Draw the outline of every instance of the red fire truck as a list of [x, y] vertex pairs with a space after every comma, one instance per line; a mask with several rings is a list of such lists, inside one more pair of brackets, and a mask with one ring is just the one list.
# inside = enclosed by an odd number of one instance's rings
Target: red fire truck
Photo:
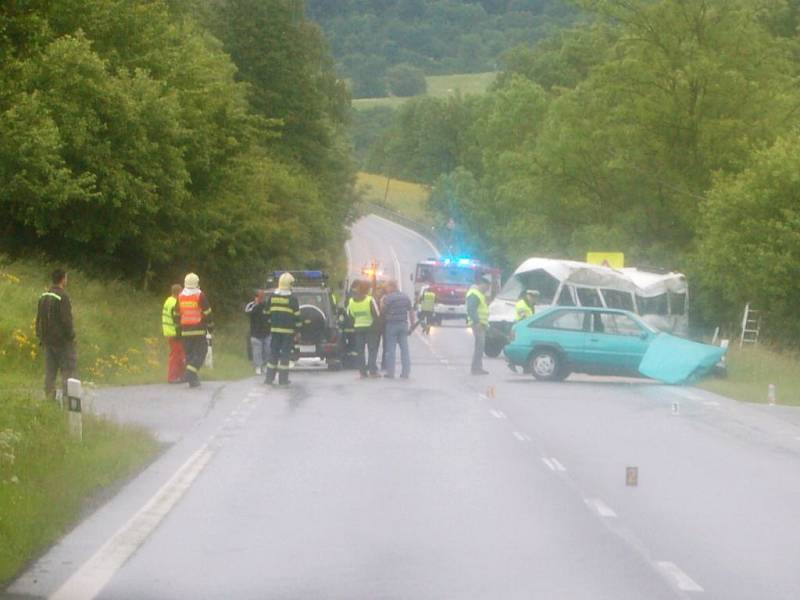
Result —
[[492, 280], [491, 297], [495, 296], [501, 286], [500, 270], [487, 266], [476, 260], [468, 258], [431, 258], [417, 263], [416, 272], [413, 278], [415, 286], [415, 299], [419, 299], [419, 295], [424, 288], [429, 288], [436, 294], [436, 302], [434, 312], [436, 322], [440, 323], [444, 319], [466, 318], [465, 296], [469, 288], [478, 281], [481, 276], [488, 275]]

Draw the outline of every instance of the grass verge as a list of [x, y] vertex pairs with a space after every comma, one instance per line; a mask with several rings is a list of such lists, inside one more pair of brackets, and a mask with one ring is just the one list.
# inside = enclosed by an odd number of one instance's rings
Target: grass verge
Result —
[[389, 188], [385, 200], [387, 177], [383, 175], [359, 172], [357, 182], [358, 188], [364, 200], [390, 209], [422, 224], [431, 225], [431, 218], [427, 211], [427, 202], [431, 190], [426, 186], [410, 182], [394, 179], [389, 180]]
[[[458, 95], [477, 95], [485, 93], [498, 76], [496, 72], [485, 72], [484, 73], [431, 76], [426, 76], [427, 88], [425, 96], [436, 97], [446, 97]], [[377, 98], [362, 98], [352, 100], [352, 106], [359, 110], [372, 108], [380, 106], [394, 108], [401, 106], [409, 98], [390, 96]]]
[[137, 472], [155, 456], [159, 449], [157, 442], [144, 430], [119, 426], [101, 419], [84, 416], [84, 440], [81, 444], [69, 436], [64, 413], [54, 405], [27, 395], [5, 393], [0, 396], [0, 588], [32, 559], [66, 532], [85, 510], [87, 500], [104, 488]]
[[[98, 384], [139, 384], [161, 382], [166, 379], [167, 344], [160, 331], [160, 312], [165, 295], [142, 292], [122, 282], [93, 280], [77, 270], [70, 270], [68, 292], [72, 300], [77, 337], [79, 378]], [[47, 288], [47, 276], [53, 266], [34, 261], [7, 261], [0, 256], [0, 351], [0, 389], [37, 390], [41, 387], [43, 361], [34, 330], [36, 305], [39, 295]], [[233, 379], [250, 374], [245, 351], [246, 320], [243, 313], [218, 324], [214, 344], [215, 369], [203, 372], [206, 379]]]
[[726, 378], [708, 379], [701, 383], [700, 387], [719, 394], [739, 400], [757, 403], [766, 403], [768, 399], [768, 384], [775, 384], [777, 403], [783, 405], [800, 406], [800, 354], [775, 350], [764, 346], [757, 346], [739, 350], [737, 346], [730, 349], [728, 355], [728, 374]]

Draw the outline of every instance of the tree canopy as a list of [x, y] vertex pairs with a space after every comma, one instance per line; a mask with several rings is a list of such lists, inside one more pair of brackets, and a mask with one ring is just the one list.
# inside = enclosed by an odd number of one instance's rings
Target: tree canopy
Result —
[[349, 96], [334, 74], [333, 63], [318, 27], [304, 18], [302, 3], [282, 0], [219, 0], [209, 3], [173, 0], [43, 0], [23, 3], [4, 3], [0, 9], [0, 216], [3, 251], [17, 253], [35, 250], [144, 282], [173, 280], [191, 268], [222, 293], [259, 283], [268, 267], [330, 267], [344, 240], [346, 223], [352, 215], [352, 168], [344, 133]]
[[414, 66], [429, 74], [473, 73], [496, 70], [499, 57], [503, 52], [520, 44], [535, 42], [576, 19], [578, 12], [573, 5], [561, 0], [399, 0], [307, 0], [309, 15], [321, 24], [331, 42], [337, 65], [342, 75], [351, 79], [355, 97], [373, 97], [386, 95], [386, 76], [391, 68], [403, 64]]
[[[386, 173], [436, 185], [430, 204], [441, 222], [456, 219], [464, 243], [507, 268], [534, 254], [582, 259], [589, 250], [623, 250], [631, 263], [687, 270], [694, 288], [694, 315], [705, 324], [732, 322], [748, 298], [761, 303], [779, 323], [792, 318], [791, 286], [784, 284], [797, 256], [792, 244], [800, 229], [791, 209], [797, 204], [795, 115], [800, 102], [797, 34], [785, 21], [798, 18], [795, 0], [777, 0], [756, 4], [742, 0], [585, 1], [580, 4], [594, 17], [592, 23], [562, 31], [534, 46], [520, 46], [504, 56], [504, 68], [493, 90], [483, 98], [423, 99], [400, 107], [394, 124], [372, 149], [372, 163]], [[775, 333], [783, 334], [794, 329], [775, 326]]]

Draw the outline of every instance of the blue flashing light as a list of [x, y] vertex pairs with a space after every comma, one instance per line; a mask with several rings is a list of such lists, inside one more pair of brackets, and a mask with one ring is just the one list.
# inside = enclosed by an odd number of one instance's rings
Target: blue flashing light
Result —
[[471, 265], [473, 261], [469, 258], [459, 258], [457, 263], [461, 266], [467, 266]]

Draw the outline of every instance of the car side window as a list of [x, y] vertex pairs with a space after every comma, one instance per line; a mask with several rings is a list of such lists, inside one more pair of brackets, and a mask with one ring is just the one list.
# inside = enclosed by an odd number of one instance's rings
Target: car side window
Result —
[[569, 287], [564, 284], [559, 295], [557, 304], [563, 306], [574, 306], [575, 304]]
[[576, 289], [579, 301], [581, 306], [596, 307], [601, 307], [603, 306], [596, 288], [591, 288], [577, 287]]
[[531, 327], [573, 331], [585, 331], [584, 324], [584, 313], [577, 311], [561, 311], [547, 318], [538, 320], [531, 323]]
[[632, 336], [639, 336], [643, 333], [643, 329], [632, 318], [625, 314], [609, 313], [596, 313], [599, 317], [599, 321], [602, 325], [602, 332], [615, 335]]

